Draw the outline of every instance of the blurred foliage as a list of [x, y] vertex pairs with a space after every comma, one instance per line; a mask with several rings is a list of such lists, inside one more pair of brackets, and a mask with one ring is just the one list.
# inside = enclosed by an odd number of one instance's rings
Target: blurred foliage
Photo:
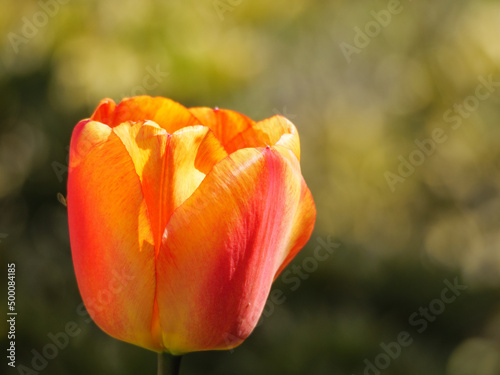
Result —
[[[405, 1], [397, 4], [399, 11], [382, 18], [392, 1], [220, 0], [171, 2], [167, 1], [95, 0], [5, 0], [0, 3], [0, 203], [1, 260], [4, 273], [8, 262], [17, 262], [17, 363], [29, 366], [34, 353], [51, 341], [46, 335], [63, 331], [66, 323], [74, 321], [82, 331], [40, 373], [55, 374], [155, 374], [155, 354], [112, 339], [77, 313], [80, 299], [72, 266], [65, 207], [57, 201], [57, 192], [65, 194], [67, 151], [72, 129], [81, 118], [88, 117], [100, 99], [110, 97], [116, 99], [143, 93], [170, 97], [187, 106], [215, 106], [237, 110], [257, 120], [282, 112], [295, 123], [301, 136], [303, 174], [315, 198], [318, 214], [315, 234], [291, 265], [308, 269], [297, 288], [281, 276], [273, 288], [283, 293], [282, 303], [268, 303], [263, 320], [249, 339], [234, 351], [187, 354], [183, 364], [182, 374], [359, 374], [383, 352], [381, 344], [396, 341], [400, 332], [409, 331], [413, 341], [381, 373], [388, 374], [500, 375], [500, 133], [500, 84], [484, 86], [484, 81], [500, 82], [500, 3], [495, 1]], [[419, 334], [409, 320], [412, 314], [430, 305], [455, 278], [469, 287]], [[312, 262], [318, 242], [330, 238], [341, 244], [326, 261]], [[435, 129], [442, 129], [445, 139], [418, 159], [418, 143], [432, 138]], [[416, 164], [401, 175], [398, 170], [413, 157]], [[347, 58], [341, 47], [347, 43], [356, 48]], [[356, 47], [357, 26], [366, 36]], [[5, 344], [7, 326], [1, 325], [1, 340]], [[1, 305], [7, 306], [3, 291]]]

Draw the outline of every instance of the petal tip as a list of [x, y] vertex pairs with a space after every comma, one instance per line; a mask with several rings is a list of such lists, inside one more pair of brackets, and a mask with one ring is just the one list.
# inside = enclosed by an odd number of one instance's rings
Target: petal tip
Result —
[[90, 120], [90, 119], [79, 121], [73, 132], [70, 147], [70, 158], [69, 167], [70, 169], [75, 168], [94, 146], [102, 142], [106, 141], [111, 133], [111, 128], [107, 125], [100, 122]]

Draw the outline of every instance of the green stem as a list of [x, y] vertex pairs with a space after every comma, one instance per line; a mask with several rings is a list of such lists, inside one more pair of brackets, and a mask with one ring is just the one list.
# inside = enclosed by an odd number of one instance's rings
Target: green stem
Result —
[[170, 356], [171, 358], [170, 362], [170, 366], [168, 366], [166, 366], [165, 361], [165, 354], [163, 353], [158, 353], [158, 370], [157, 374], [160, 375], [167, 375], [165, 371], [168, 367], [172, 368], [168, 375], [179, 375], [182, 356]]
[[180, 373], [180, 368], [182, 357], [183, 356], [173, 356], [172, 361], [172, 374], [177, 375]]

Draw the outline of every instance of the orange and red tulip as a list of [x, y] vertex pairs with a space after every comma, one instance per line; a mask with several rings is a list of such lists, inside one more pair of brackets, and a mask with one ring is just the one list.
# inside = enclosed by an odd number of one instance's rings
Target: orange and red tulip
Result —
[[118, 106], [110, 98], [102, 101], [90, 119], [82, 120], [74, 129], [71, 142], [67, 200], [71, 247], [77, 281], [85, 306], [98, 326], [113, 337], [154, 351], [181, 354], [194, 351], [231, 348], [240, 344], [254, 329], [262, 312], [273, 281], [310, 238], [317, 212], [311, 194], [301, 174], [299, 137], [295, 126], [282, 115], [256, 122], [234, 111], [204, 108], [187, 108], [166, 98], [141, 96], [123, 100]]

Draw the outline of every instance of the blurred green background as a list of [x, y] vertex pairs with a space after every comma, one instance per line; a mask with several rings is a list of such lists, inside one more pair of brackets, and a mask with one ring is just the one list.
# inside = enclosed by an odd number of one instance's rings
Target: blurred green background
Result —
[[[0, 185], [1, 306], [6, 306], [6, 263], [17, 263], [17, 363], [32, 367], [33, 350], [41, 352], [50, 341], [49, 335], [64, 331], [67, 322], [76, 322], [80, 332], [48, 362], [40, 374], [154, 374], [156, 354], [111, 338], [77, 313], [81, 302], [72, 267], [65, 207], [57, 199], [57, 193], [66, 194], [68, 144], [74, 124], [90, 115], [100, 99], [146, 94], [167, 96], [187, 106], [218, 106], [239, 111], [258, 121], [281, 112], [297, 125], [301, 138], [303, 174], [315, 198], [319, 216], [310, 242], [273, 286], [280, 297], [269, 301], [261, 324], [244, 344], [232, 351], [187, 354], [183, 361], [182, 374], [397, 374], [500, 375], [500, 1], [433, 1], [209, 0], [204, 1], [58, 0], [24, 1], [2, 0], [0, 7]], [[332, 254], [318, 256], [317, 245], [333, 242]], [[448, 282], [467, 286], [467, 290], [445, 291]], [[16, 374], [3, 355], [2, 373]], [[1, 324], [0, 339], [6, 348], [7, 324]], [[408, 346], [392, 344], [402, 332]]]

